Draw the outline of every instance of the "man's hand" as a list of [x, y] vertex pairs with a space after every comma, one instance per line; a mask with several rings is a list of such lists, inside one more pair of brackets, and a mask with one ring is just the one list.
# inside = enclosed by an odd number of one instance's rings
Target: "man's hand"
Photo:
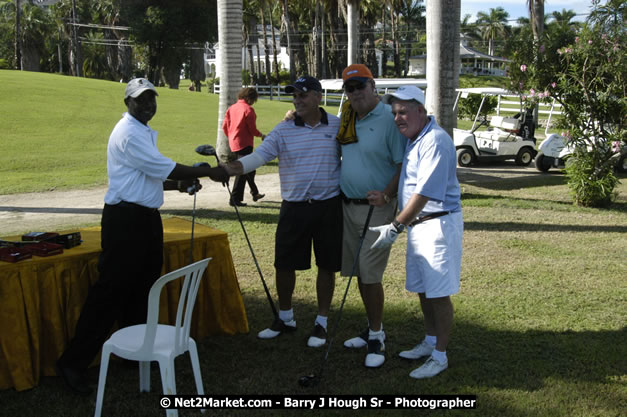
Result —
[[193, 195], [202, 189], [202, 186], [198, 178], [194, 179], [186, 180], [180, 180], [176, 181], [176, 187], [179, 192], [183, 193], [187, 193]]
[[374, 227], [369, 227], [369, 230], [375, 232], [379, 232], [380, 234], [378, 238], [371, 247], [371, 249], [386, 249], [392, 246], [395, 241], [400, 233], [394, 225], [395, 224], [390, 223], [390, 224]]
[[229, 180], [229, 175], [222, 165], [218, 165], [217, 167], [213, 167], [210, 171], [209, 176], [213, 181], [222, 183], [223, 184], [227, 184]]
[[293, 120], [295, 119], [296, 115], [296, 111], [294, 110], [288, 110], [284, 116], [282, 122]]

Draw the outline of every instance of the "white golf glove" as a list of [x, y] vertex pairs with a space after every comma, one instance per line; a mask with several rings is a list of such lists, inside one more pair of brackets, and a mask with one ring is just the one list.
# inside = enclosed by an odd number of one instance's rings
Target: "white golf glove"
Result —
[[379, 232], [380, 234], [378, 238], [371, 247], [371, 249], [386, 249], [392, 246], [396, 239], [403, 229], [399, 230], [399, 228], [393, 223], [389, 224], [375, 227], [369, 227], [369, 230], [375, 232]]

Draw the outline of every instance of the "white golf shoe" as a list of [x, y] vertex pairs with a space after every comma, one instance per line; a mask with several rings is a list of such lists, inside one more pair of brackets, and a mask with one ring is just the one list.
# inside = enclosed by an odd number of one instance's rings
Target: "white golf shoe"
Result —
[[270, 339], [274, 338], [278, 336], [284, 332], [294, 332], [296, 329], [296, 321], [293, 319], [287, 322], [285, 322], [278, 317], [276, 317], [274, 321], [270, 327], [263, 330], [258, 333], [257, 337], [261, 339]]
[[448, 368], [448, 360], [443, 363], [438, 361], [431, 356], [427, 360], [422, 366], [412, 371], [409, 376], [413, 378], [418, 379], [430, 378], [440, 373]]
[[403, 351], [399, 353], [399, 356], [403, 358], [413, 360], [418, 359], [425, 356], [430, 356], [433, 351], [435, 347], [430, 345], [424, 340], [419, 344], [415, 346], [415, 347], [409, 350]]

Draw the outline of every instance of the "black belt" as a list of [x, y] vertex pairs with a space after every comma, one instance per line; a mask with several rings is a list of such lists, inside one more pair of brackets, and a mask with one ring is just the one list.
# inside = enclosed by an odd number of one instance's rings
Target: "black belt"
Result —
[[159, 210], [156, 208], [151, 208], [140, 205], [135, 203], [125, 201], [121, 201], [113, 206], [128, 208], [138, 209], [150, 214], [157, 212]]
[[409, 227], [412, 227], [425, 221], [440, 217], [447, 215], [451, 213], [450, 211], [444, 211], [440, 212], [437, 212], [433, 213], [420, 217], [409, 224]]
[[366, 205], [370, 204], [369, 200], [367, 199], [353, 199], [349, 198], [343, 193], [341, 193], [342, 200], [346, 203], [349, 204], [351, 203], [361, 205]]

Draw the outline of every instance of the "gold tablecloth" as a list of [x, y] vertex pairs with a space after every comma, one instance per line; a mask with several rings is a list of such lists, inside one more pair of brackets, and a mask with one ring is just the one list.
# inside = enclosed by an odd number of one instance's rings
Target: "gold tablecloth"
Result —
[[[97, 265], [100, 249], [100, 227], [79, 229], [83, 241], [80, 246], [65, 250], [63, 254], [49, 257], [35, 257], [15, 263], [0, 262], [0, 389], [14, 388], [19, 391], [37, 386], [41, 375], [50, 376], [55, 375], [54, 365], [72, 336], [90, 285], [98, 279]], [[248, 323], [226, 233], [197, 223], [194, 230], [194, 261], [212, 257], [200, 286], [195, 307], [191, 333], [196, 340], [211, 334], [231, 334], [248, 332]], [[177, 218], [164, 219], [164, 259], [163, 274], [187, 265], [189, 261], [191, 222]], [[174, 323], [182, 279], [167, 285], [160, 302], [160, 323]], [[6, 240], [20, 239], [14, 237]]]

